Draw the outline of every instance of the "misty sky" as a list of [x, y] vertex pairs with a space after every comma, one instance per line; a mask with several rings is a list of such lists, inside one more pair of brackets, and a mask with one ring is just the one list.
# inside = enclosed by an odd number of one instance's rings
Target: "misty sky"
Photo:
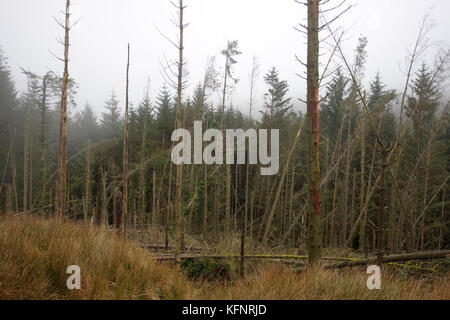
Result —
[[[164, 55], [170, 58], [176, 56], [176, 51], [156, 30], [175, 38], [176, 30], [169, 22], [173, 9], [168, 0], [73, 0], [74, 19], [81, 15], [81, 20], [71, 33], [70, 63], [69, 72], [79, 85], [77, 100], [79, 111], [88, 101], [99, 114], [110, 93], [114, 89], [123, 106], [125, 91], [126, 45], [131, 42], [131, 69], [130, 94], [132, 102], [137, 105], [142, 97], [149, 77], [151, 82], [150, 92], [153, 101], [163, 83], [159, 61]], [[224, 62], [219, 52], [225, 48], [227, 40], [239, 40], [239, 46], [242, 53], [234, 70], [240, 79], [232, 99], [233, 104], [244, 112], [248, 112], [249, 76], [253, 55], [259, 58], [261, 75], [257, 85], [257, 109], [261, 108], [266, 87], [262, 78], [269, 68], [276, 66], [280, 71], [280, 78], [288, 81], [297, 111], [304, 108], [297, 98], [304, 99], [306, 82], [295, 75], [304, 71], [294, 55], [305, 56], [306, 48], [304, 36], [292, 28], [299, 22], [305, 23], [306, 8], [292, 0], [186, 0], [186, 20], [191, 23], [186, 31], [185, 46], [188, 65], [190, 85], [186, 92], [190, 95], [198, 82], [202, 80], [208, 56], [217, 55], [217, 61], [222, 70]], [[431, 8], [435, 26], [428, 36], [439, 44], [432, 47], [423, 58], [432, 64], [437, 47], [450, 48], [449, 0], [348, 0], [357, 5], [333, 26], [343, 26], [348, 30], [343, 47], [349, 59], [353, 57], [353, 52], [358, 36], [365, 35], [369, 39], [368, 51], [367, 80], [372, 79], [379, 70], [384, 80], [392, 87], [400, 90], [404, 85], [404, 77], [400, 71], [404, 66], [406, 53], [414, 44], [422, 18], [427, 9]], [[65, 0], [0, 0], [0, 44], [7, 55], [18, 90], [26, 89], [26, 79], [20, 72], [21, 67], [42, 75], [51, 69], [61, 75], [64, 65], [50, 54], [48, 50], [62, 57], [63, 49], [55, 39], [63, 36], [63, 31], [57, 25], [53, 17], [63, 18], [60, 12], [65, 6]], [[323, 53], [329, 49], [325, 47]]]

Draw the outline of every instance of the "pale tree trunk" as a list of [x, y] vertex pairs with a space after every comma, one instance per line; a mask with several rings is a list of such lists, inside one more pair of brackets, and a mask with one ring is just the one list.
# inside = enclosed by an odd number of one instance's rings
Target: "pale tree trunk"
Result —
[[[428, 199], [427, 200], [428, 192], [429, 172], [430, 163], [431, 157], [431, 149], [432, 147], [431, 142], [431, 140], [427, 149], [427, 156], [425, 170], [425, 180], [424, 185], [423, 202], [423, 206], [424, 210], [426, 208]], [[425, 223], [425, 215], [424, 213], [421, 220], [420, 231], [420, 249], [424, 251], [424, 243]]]
[[168, 193], [168, 197], [166, 209], [165, 222], [165, 248], [166, 252], [168, 250], [169, 242], [169, 219], [171, 215], [172, 209], [172, 203], [171, 199], [172, 191], [172, 179], [173, 165], [171, 161], [170, 166], [169, 174]]
[[[365, 169], [366, 147], [366, 140], [365, 136], [366, 120], [365, 114], [362, 115], [361, 125], [362, 127], [360, 140], [361, 154], [361, 158], [360, 167], [361, 165], [360, 174], [360, 202], [359, 206], [360, 210], [363, 210], [365, 198]], [[360, 223], [359, 240], [359, 250], [361, 254], [364, 250], [365, 242], [365, 230], [366, 226], [365, 225], [366, 221], [365, 217], [365, 213], [362, 213], [364, 217]]]
[[42, 184], [41, 189], [41, 211], [45, 207], [46, 201], [45, 197], [46, 193], [46, 165], [47, 158], [46, 160], [47, 154], [47, 138], [46, 115], [46, 109], [47, 87], [47, 80], [48, 74], [43, 77], [43, 84], [42, 82], [43, 90], [43, 95], [41, 104], [41, 164], [41, 176], [42, 174], [41, 181]]
[[85, 221], [87, 221], [90, 209], [90, 197], [89, 199], [90, 191], [90, 174], [91, 176], [90, 169], [90, 155], [91, 149], [90, 140], [88, 140], [88, 145], [86, 153], [86, 167], [85, 188], [85, 192], [84, 203], [85, 201], [84, 217]]
[[225, 211], [225, 232], [228, 236], [230, 234], [231, 216], [231, 165], [227, 164], [226, 165], [226, 190]]
[[241, 232], [241, 241], [240, 262], [240, 274], [241, 278], [244, 278], [245, 274], [245, 242], [247, 225], [248, 211], [248, 196], [249, 174], [249, 165], [247, 162], [246, 167], [246, 178], [245, 199], [245, 205], [244, 216], [242, 217]]
[[152, 190], [153, 188], [152, 193], [153, 196], [152, 201], [152, 218], [151, 225], [154, 231], [155, 230], [156, 230], [157, 225], [156, 216], [156, 171], [153, 171], [152, 180], [152, 186], [153, 184]]
[[[16, 176], [17, 175], [15, 159], [15, 148], [13, 148], [12, 151], [10, 159], [11, 166], [12, 186], [14, 197], [15, 212], [19, 212], [19, 200], [17, 191]], [[15, 130], [17, 129], [14, 129], [14, 137], [15, 135]]]
[[[29, 110], [28, 110], [27, 110], [26, 121], [24, 137], [24, 169], [23, 180], [24, 178], [23, 187], [23, 211], [26, 215], [28, 212], [28, 203], [29, 197], [28, 199], [29, 183], [29, 165], [30, 161], [29, 150], [30, 145], [29, 142], [30, 137], [29, 134]], [[28, 106], [27, 105], [27, 109], [30, 107]]]
[[65, 23], [64, 29], [65, 33], [64, 48], [64, 71], [62, 84], [62, 88], [60, 120], [59, 150], [58, 157], [58, 198], [57, 213], [58, 217], [62, 219], [65, 217], [66, 205], [67, 173], [67, 117], [68, 91], [69, 75], [68, 71], [69, 55], [69, 38], [70, 24], [70, 0], [66, 0]]
[[387, 166], [386, 154], [386, 150], [382, 150], [381, 158], [381, 170], [380, 187], [379, 212], [377, 230], [377, 258], [378, 266], [381, 266], [383, 259], [384, 250], [383, 246], [384, 228], [384, 218], [385, 196], [385, 170]]
[[[108, 211], [107, 190], [107, 185], [106, 187], [107, 181], [107, 173], [101, 169], [102, 189], [102, 203], [101, 210], [100, 225], [102, 226], [106, 226], [108, 222]], [[114, 213], [115, 214], [117, 213], [116, 208]]]
[[438, 248], [436, 249], [440, 250], [442, 249], [442, 245], [444, 232], [444, 227], [445, 219], [444, 221], [445, 203], [445, 187], [442, 192], [442, 207], [440, 221], [439, 235], [438, 242]]
[[[184, 9], [183, 0], [179, 0], [179, 7], [178, 5], [179, 12], [178, 16], [179, 38], [178, 50], [179, 55], [178, 62], [178, 74], [177, 97], [176, 118], [177, 128], [181, 128], [182, 124], [182, 104], [183, 82], [183, 74], [184, 58], [183, 54], [184, 48]], [[183, 171], [183, 165], [181, 164], [176, 166], [176, 187], [175, 210], [175, 235], [176, 239], [175, 252], [175, 259], [178, 264], [180, 263], [181, 229], [181, 218], [183, 213], [182, 202], [182, 193]]]
[[[295, 172], [296, 168], [295, 163], [292, 167], [292, 171], [291, 184], [290, 192], [289, 209], [289, 225], [291, 225], [294, 223], [293, 218], [293, 206], [294, 194], [295, 176]], [[295, 241], [294, 235], [293, 238]]]
[[255, 92], [256, 81], [258, 76], [259, 66], [256, 57], [253, 57], [252, 68], [250, 83], [250, 98], [249, 115], [249, 119], [251, 123], [252, 121], [252, 114], [254, 102], [254, 90]]
[[348, 208], [349, 186], [349, 181], [351, 161], [351, 149], [350, 145], [352, 142], [350, 141], [351, 127], [351, 112], [348, 107], [347, 115], [348, 119], [347, 136], [347, 144], [348, 144], [346, 157], [346, 161], [344, 181], [344, 193], [342, 198], [341, 219], [341, 225], [340, 244], [343, 245], [345, 244], [347, 234], [348, 214]]
[[304, 123], [305, 119], [304, 119], [301, 124], [299, 128], [293, 144], [287, 156], [285, 164], [282, 173], [281, 180], [278, 185], [277, 192], [273, 203], [271, 209], [268, 219], [263, 237], [263, 245], [266, 245], [270, 231], [271, 224], [281, 196], [283, 187], [288, 172], [290, 161], [300, 138]]
[[129, 123], [128, 125], [129, 93], [129, 78], [130, 56], [130, 46], [128, 43], [128, 53], [126, 73], [126, 94], [125, 113], [124, 136], [123, 166], [123, 197], [122, 201], [123, 201], [122, 207], [123, 213], [123, 236], [126, 241], [127, 238], [127, 233], [128, 211], [128, 151], [129, 153], [128, 146], [128, 129]]
[[[139, 187], [139, 191], [140, 223], [140, 227], [143, 232], [144, 226], [146, 210], [146, 194], [145, 189], [146, 191], [145, 168], [145, 149], [146, 145], [147, 123], [147, 112], [145, 115], [142, 141], [141, 146], [141, 157], [140, 164]], [[148, 97], [148, 90], [147, 92], [147, 99]]]
[[10, 214], [12, 210], [11, 193], [11, 186], [12, 185], [8, 184], [6, 186], [6, 192], [5, 207], [5, 211], [6, 215], [8, 215]]
[[[230, 233], [230, 227], [231, 205], [231, 170], [230, 165], [226, 164], [226, 175], [225, 182], [226, 186], [225, 213], [225, 234], [228, 236]], [[224, 83], [222, 101], [221, 117], [220, 126], [220, 130], [223, 134], [224, 128], [225, 106], [226, 101], [227, 83], [228, 77], [229, 59], [227, 55], [226, 59], [225, 68]]]
[[[205, 163], [203, 167], [204, 171], [204, 192], [203, 207], [204, 205], [203, 212], [203, 236], [206, 240], [207, 234], [207, 228], [208, 208], [208, 173], [207, 166]], [[208, 117], [206, 120], [206, 128], [207, 130], [209, 126], [208, 123]]]
[[[356, 173], [356, 169], [355, 167], [353, 173], [352, 192], [352, 196], [350, 214], [350, 223], [354, 223], [355, 211], [356, 191], [356, 178], [357, 174]], [[348, 240], [351, 241], [351, 239]]]
[[28, 141], [29, 147], [28, 145], [29, 153], [29, 203], [29, 210], [31, 211], [33, 208], [33, 201], [32, 203], [33, 197], [33, 163], [32, 158], [33, 160], [32, 150], [32, 146], [30, 142], [30, 138], [29, 136]]
[[[329, 243], [330, 247], [333, 247], [335, 243], [334, 221], [334, 217], [336, 210], [336, 201], [337, 193], [339, 168], [335, 168], [335, 172], [334, 187], [332, 205], [330, 218], [329, 239]], [[340, 151], [341, 153], [341, 143], [344, 126], [344, 117], [343, 117], [340, 124], [338, 135], [334, 149], [332, 159], [332, 163], [338, 162]]]
[[309, 149], [308, 160], [308, 186], [310, 223], [309, 238], [309, 263], [312, 265], [317, 263], [321, 255], [321, 227], [320, 204], [320, 176], [319, 153], [319, 125], [318, 121], [319, 87], [319, 0], [308, 0], [308, 47], [307, 70], [307, 101], [308, 111], [307, 111], [309, 135], [308, 140]]
[[6, 173], [8, 168], [8, 164], [12, 155], [14, 144], [15, 136], [15, 132], [14, 130], [14, 135], [11, 135], [11, 132], [9, 127], [9, 143], [7, 156], [5, 162], [4, 170], [3, 171], [2, 178], [0, 186], [0, 194], [1, 194], [5, 180]]
[[235, 179], [234, 186], [235, 184], [234, 191], [234, 214], [235, 230], [237, 230], [237, 224], [238, 206], [238, 191], [237, 193], [238, 187], [238, 171], [239, 165], [236, 164], [235, 167]]

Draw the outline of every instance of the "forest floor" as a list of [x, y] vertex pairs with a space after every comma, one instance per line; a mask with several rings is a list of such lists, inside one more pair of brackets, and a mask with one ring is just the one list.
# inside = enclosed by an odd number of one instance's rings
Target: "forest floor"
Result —
[[[144, 249], [135, 241], [125, 242], [112, 231], [99, 228], [92, 228], [82, 224], [22, 216], [0, 216], [0, 300], [11, 299], [177, 299], [290, 300], [363, 299], [373, 300], [384, 299], [402, 300], [419, 299], [439, 299], [450, 300], [450, 275], [448, 270], [415, 272], [393, 266], [383, 268], [381, 290], [369, 290], [366, 285], [368, 276], [365, 268], [334, 270], [314, 269], [296, 270], [279, 262], [247, 262], [247, 277], [241, 280], [236, 274], [237, 262], [230, 262], [228, 273], [214, 278], [202, 277], [197, 265], [182, 263], [182, 271], [168, 262], [162, 262], [155, 259], [156, 254]], [[78, 265], [81, 270], [81, 290], [67, 290], [66, 280], [70, 275], [65, 271], [69, 265]], [[347, 257], [351, 254], [337, 251], [328, 253]], [[206, 266], [211, 269], [218, 268], [215, 263], [208, 261]]]

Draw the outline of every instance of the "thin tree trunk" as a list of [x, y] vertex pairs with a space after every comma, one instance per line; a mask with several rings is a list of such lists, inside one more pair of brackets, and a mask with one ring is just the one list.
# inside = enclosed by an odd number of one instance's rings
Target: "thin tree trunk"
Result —
[[[108, 223], [108, 211], [107, 190], [107, 185], [106, 187], [107, 181], [107, 174], [106, 172], [102, 170], [101, 172], [102, 184], [102, 197], [101, 216], [101, 220], [100, 224], [105, 227]], [[117, 207], [115, 207], [114, 213], [117, 218]]]
[[62, 220], [65, 216], [66, 207], [67, 173], [67, 114], [68, 94], [69, 74], [68, 70], [69, 58], [69, 51], [70, 11], [70, 0], [66, 0], [65, 23], [64, 29], [65, 33], [64, 48], [64, 71], [62, 85], [61, 113], [60, 118], [60, 133], [59, 142], [58, 165], [58, 204], [57, 209], [58, 217]]
[[[350, 223], [352, 223], [354, 222], [355, 210], [356, 192], [356, 176], [357, 176], [356, 172], [356, 168], [354, 168], [353, 176], [352, 189], [352, 196], [350, 214]], [[351, 239], [350, 240], [351, 242]]]
[[121, 194], [120, 191], [116, 190], [114, 194], [115, 210], [114, 227], [116, 231], [117, 234], [119, 235], [121, 231], [121, 227], [122, 209], [123, 199]]
[[[14, 196], [15, 212], [19, 212], [19, 200], [17, 190], [16, 175], [17, 175], [15, 159], [15, 150], [13, 147], [12, 152], [10, 159], [11, 165], [12, 186]], [[16, 129], [14, 129], [14, 134], [16, 131]]]
[[[423, 208], [425, 209], [427, 205], [428, 189], [429, 176], [429, 172], [431, 153], [431, 142], [427, 149], [427, 156], [425, 170], [425, 180], [424, 184], [423, 203]], [[424, 243], [425, 223], [425, 215], [424, 213], [421, 220], [420, 231], [420, 248], [423, 252], [424, 248]]]
[[11, 213], [12, 204], [11, 199], [11, 185], [9, 184], [7, 184], [5, 188], [6, 188], [6, 192], [5, 207], [5, 211], [6, 215], [12, 214]]
[[15, 137], [15, 129], [13, 134], [12, 136], [10, 130], [8, 130], [9, 132], [9, 143], [7, 156], [5, 162], [4, 170], [3, 171], [2, 178], [0, 186], [0, 195], [2, 191], [8, 166], [8, 162], [9, 164], [11, 157], [12, 159], [12, 154], [14, 145]]
[[444, 221], [445, 203], [445, 187], [442, 191], [442, 207], [440, 221], [439, 235], [438, 242], [438, 250], [440, 250], [442, 249], [442, 245], [444, 232], [444, 225], [445, 221]]
[[[364, 207], [365, 193], [365, 169], [366, 147], [366, 140], [365, 136], [366, 120], [365, 114], [362, 115], [361, 126], [362, 126], [360, 143], [361, 151], [361, 160], [360, 164], [361, 168], [360, 177], [360, 202], [359, 207], [361, 211]], [[365, 234], [365, 218], [360, 222], [359, 243], [359, 252], [363, 252], [364, 248]]]
[[84, 217], [85, 221], [87, 221], [90, 210], [90, 174], [91, 176], [90, 169], [90, 157], [91, 147], [90, 140], [88, 140], [88, 145], [86, 153], [86, 167], [85, 188], [85, 212]]
[[286, 159], [286, 162], [282, 173], [281, 180], [278, 185], [277, 191], [274, 202], [273, 202], [266, 226], [263, 238], [263, 244], [264, 246], [267, 242], [270, 230], [272, 220], [276, 210], [280, 197], [284, 184], [285, 179], [288, 172], [289, 164], [298, 142], [302, 132], [304, 123], [306, 118], [304, 118], [300, 126], [294, 141], [293, 145], [290, 150]]
[[28, 138], [29, 148], [29, 193], [29, 210], [32, 211], [33, 207], [33, 163], [32, 158], [33, 160], [32, 150], [32, 146], [30, 142], [30, 137]]
[[45, 194], [46, 196], [46, 175], [47, 139], [46, 109], [47, 87], [47, 80], [48, 74], [43, 77], [43, 84], [42, 82], [43, 89], [43, 93], [41, 105], [41, 134], [40, 132], [41, 138], [41, 184], [42, 182], [41, 191], [41, 208], [44, 208], [46, 203]]
[[152, 203], [152, 218], [151, 225], [154, 230], [156, 230], [157, 223], [156, 220], [156, 171], [153, 171], [152, 180]]
[[237, 230], [237, 223], [238, 207], [239, 203], [238, 198], [238, 173], [239, 165], [236, 164], [235, 167], [235, 181], [234, 186], [235, 184], [234, 191], [234, 214], [235, 230]]
[[308, 46], [307, 69], [307, 103], [308, 109], [307, 114], [308, 120], [309, 136], [308, 143], [309, 147], [308, 164], [309, 208], [310, 217], [309, 244], [309, 261], [310, 265], [314, 265], [319, 261], [321, 254], [321, 227], [320, 204], [320, 184], [319, 143], [319, 115], [318, 111], [319, 97], [319, 1], [315, 0], [308, 0]]
[[169, 242], [169, 219], [171, 215], [172, 209], [171, 194], [172, 196], [172, 179], [173, 165], [171, 161], [170, 166], [169, 175], [168, 192], [168, 196], [166, 212], [165, 219], [165, 248], [166, 252], [168, 250]]
[[[225, 181], [226, 187], [225, 212], [225, 234], [228, 236], [230, 232], [231, 201], [231, 169], [229, 164], [226, 164], [226, 177]], [[226, 60], [225, 68], [224, 83], [222, 101], [221, 117], [220, 126], [220, 130], [223, 134], [224, 127], [225, 107], [226, 100], [227, 84], [228, 76], [229, 62], [229, 58], [227, 55]]]
[[384, 250], [383, 246], [384, 226], [384, 218], [385, 196], [385, 170], [387, 166], [386, 155], [386, 151], [382, 150], [381, 168], [380, 191], [379, 208], [379, 212], [377, 230], [377, 261], [379, 266], [381, 266], [383, 259]]
[[350, 145], [351, 143], [350, 139], [351, 129], [351, 111], [349, 107], [348, 108], [347, 115], [348, 119], [347, 136], [347, 142], [349, 146], [347, 149], [346, 160], [345, 172], [344, 181], [344, 193], [342, 198], [342, 204], [343, 202], [341, 213], [341, 226], [340, 230], [341, 230], [340, 244], [344, 246], [346, 239], [347, 235], [348, 213], [349, 184], [350, 169], [351, 163], [351, 149]]
[[294, 223], [293, 218], [293, 208], [294, 192], [295, 176], [295, 172], [296, 168], [295, 163], [292, 167], [292, 172], [291, 185], [290, 194], [289, 213], [289, 225], [291, 225]]
[[[29, 110], [27, 110], [26, 123], [25, 127], [24, 140], [24, 172], [23, 177], [24, 181], [23, 186], [23, 210], [24, 214], [28, 214], [28, 200], [29, 200], [28, 196], [29, 188]], [[29, 108], [28, 106], [27, 109]]]
[[[184, 9], [183, 0], [179, 0], [179, 20], [178, 24], [179, 30], [179, 42], [178, 47], [179, 51], [178, 66], [177, 100], [176, 117], [177, 128], [181, 128], [182, 124], [182, 103], [183, 81], [183, 73], [184, 59], [183, 55], [184, 45]], [[176, 192], [175, 229], [175, 235], [176, 239], [175, 252], [175, 259], [178, 264], [180, 263], [180, 258], [181, 234], [181, 218], [183, 213], [182, 204], [182, 193], [183, 171], [183, 165], [181, 164], [176, 167]]]
[[130, 57], [130, 46], [128, 43], [128, 53], [126, 73], [126, 94], [125, 113], [124, 136], [123, 166], [123, 202], [122, 206], [123, 214], [123, 236], [126, 241], [127, 237], [127, 233], [128, 213], [128, 151], [129, 153], [128, 146], [128, 126], [129, 126], [128, 122], [129, 112], [128, 113], [129, 105], [129, 79]]

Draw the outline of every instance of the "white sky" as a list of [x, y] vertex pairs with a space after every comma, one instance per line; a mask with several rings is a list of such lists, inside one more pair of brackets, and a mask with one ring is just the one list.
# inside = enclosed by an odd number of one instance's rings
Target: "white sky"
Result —
[[[131, 45], [131, 74], [130, 91], [131, 99], [135, 105], [140, 102], [149, 77], [151, 81], [151, 93], [153, 101], [163, 83], [159, 62], [164, 56], [175, 57], [176, 51], [158, 32], [155, 25], [165, 34], [175, 37], [176, 31], [168, 21], [173, 8], [167, 0], [73, 0], [73, 11], [75, 16], [81, 16], [81, 20], [71, 33], [70, 64], [70, 75], [79, 83], [78, 110], [88, 101], [98, 113], [113, 88], [123, 105], [125, 93], [126, 46], [129, 41]], [[258, 82], [257, 103], [260, 109], [266, 88], [262, 78], [269, 68], [276, 66], [280, 71], [281, 78], [289, 82], [293, 99], [298, 109], [304, 108], [297, 98], [304, 98], [306, 82], [295, 75], [304, 70], [295, 59], [295, 55], [304, 56], [306, 49], [304, 37], [292, 28], [306, 17], [306, 8], [292, 0], [186, 0], [186, 21], [191, 23], [186, 32], [185, 45], [191, 84], [186, 93], [191, 94], [197, 83], [202, 80], [206, 62], [208, 56], [216, 55], [220, 67], [224, 63], [220, 51], [225, 48], [227, 40], [238, 40], [242, 53], [234, 70], [240, 79], [232, 101], [235, 106], [246, 112], [248, 108], [249, 76], [253, 56], [258, 57], [261, 68], [261, 76]], [[450, 0], [348, 0], [358, 5], [334, 26], [344, 26], [350, 30], [343, 45], [349, 59], [353, 57], [353, 50], [359, 35], [366, 35], [369, 41], [368, 52], [367, 78], [372, 79], [378, 70], [391, 87], [401, 90], [405, 78], [400, 71], [407, 51], [414, 44], [422, 18], [426, 10], [431, 7], [435, 26], [429, 37], [443, 48], [450, 48], [450, 18]], [[0, 44], [8, 57], [18, 90], [26, 89], [26, 79], [20, 72], [20, 66], [41, 75], [50, 69], [62, 74], [62, 63], [54, 58], [48, 50], [62, 57], [62, 49], [55, 39], [63, 36], [63, 32], [56, 24], [52, 16], [63, 17], [59, 12], [65, 8], [65, 0], [0, 0]], [[430, 49], [426, 59], [432, 63], [437, 47]]]

